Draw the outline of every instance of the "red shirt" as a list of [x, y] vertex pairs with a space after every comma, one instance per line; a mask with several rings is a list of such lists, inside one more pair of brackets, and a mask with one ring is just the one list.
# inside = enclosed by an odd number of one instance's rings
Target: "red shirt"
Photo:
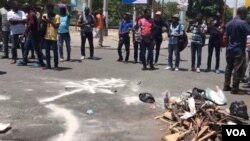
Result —
[[26, 32], [25, 32], [27, 36], [33, 36], [33, 35], [37, 36], [39, 34], [39, 30], [37, 29], [39, 29], [39, 25], [37, 17], [35, 13], [34, 12], [30, 12], [27, 17]]

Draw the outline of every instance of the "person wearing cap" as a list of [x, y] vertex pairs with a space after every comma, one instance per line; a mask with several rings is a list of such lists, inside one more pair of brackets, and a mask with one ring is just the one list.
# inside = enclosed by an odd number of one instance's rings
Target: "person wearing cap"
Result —
[[154, 65], [157, 65], [159, 57], [161, 45], [163, 40], [162, 32], [162, 28], [164, 27], [168, 29], [168, 25], [167, 23], [163, 21], [162, 16], [161, 18], [162, 13], [161, 11], [157, 11], [155, 15], [156, 15], [154, 21], [154, 25], [153, 29], [155, 42], [155, 48], [156, 50], [154, 63], [156, 64]]
[[[196, 70], [197, 73], [200, 73], [201, 62], [202, 56], [202, 47], [204, 46], [205, 42], [207, 29], [207, 25], [203, 22], [202, 14], [197, 14], [196, 18], [196, 22], [192, 25], [189, 25], [188, 29], [189, 30], [187, 31], [192, 33], [191, 48], [191, 71], [195, 71]], [[197, 57], [197, 64], [195, 69], [196, 60], [196, 55]]]
[[90, 57], [88, 58], [93, 59], [94, 57], [94, 52], [93, 35], [93, 28], [95, 25], [95, 19], [91, 13], [90, 14], [90, 10], [87, 6], [84, 11], [84, 14], [81, 14], [78, 21], [78, 24], [81, 28], [81, 58], [79, 59], [84, 60], [86, 55], [85, 52], [85, 47], [86, 41], [88, 38], [90, 53]]
[[[144, 12], [144, 16], [143, 18], [139, 20], [139, 26], [141, 29], [141, 38], [142, 36], [140, 47], [140, 56], [142, 63], [143, 67], [142, 69], [143, 71], [148, 69], [147, 66], [148, 63], [150, 66], [150, 70], [155, 70], [154, 64], [153, 62], [153, 58], [154, 40], [154, 36], [152, 31], [154, 26], [154, 22], [152, 18], [151, 17], [150, 11], [149, 9], [145, 9]], [[148, 49], [148, 59], [146, 59], [146, 53]], [[149, 61], [147, 64], [147, 60]]]
[[130, 19], [130, 16], [131, 14], [127, 12], [125, 15], [123, 20], [120, 26], [119, 32], [119, 36], [118, 51], [118, 55], [119, 57], [117, 61], [120, 62], [124, 61], [123, 60], [122, 51], [122, 47], [124, 44], [126, 52], [125, 62], [127, 63], [129, 61], [130, 47], [130, 39], [129, 34], [133, 27], [133, 25]]
[[207, 67], [206, 72], [210, 72], [211, 70], [211, 63], [213, 54], [213, 50], [215, 50], [216, 63], [215, 67], [215, 71], [218, 75], [220, 72], [219, 68], [220, 62], [220, 54], [221, 50], [220, 43], [220, 37], [223, 32], [221, 20], [221, 17], [219, 13], [217, 13], [215, 17], [211, 20], [210, 25], [208, 28], [208, 34], [210, 35], [208, 47], [208, 52]]
[[43, 69], [51, 69], [51, 58], [50, 51], [52, 48], [54, 55], [54, 70], [58, 70], [59, 59], [58, 48], [57, 42], [58, 30], [60, 23], [60, 16], [54, 13], [54, 4], [49, 3], [46, 7], [47, 9], [47, 14], [44, 14], [42, 17], [42, 21], [46, 26], [47, 24], [46, 33], [44, 39], [45, 39], [46, 59], [47, 64], [45, 68]]
[[[179, 23], [179, 16], [180, 15], [176, 14], [172, 17], [172, 24], [171, 22], [168, 35], [169, 37], [169, 43], [168, 50], [169, 54], [168, 61], [168, 65], [165, 69], [169, 70], [169, 69], [177, 71], [179, 71], [180, 54], [179, 49], [179, 37], [183, 35], [184, 33], [184, 26], [180, 24]], [[175, 53], [175, 65], [173, 68], [173, 53]]]
[[[245, 7], [241, 7], [237, 9], [237, 16], [227, 24], [226, 29], [226, 34], [225, 34], [228, 40], [228, 46], [226, 49], [226, 60], [227, 64], [226, 68], [225, 73], [224, 91], [231, 91], [231, 94], [246, 94], [246, 92], [242, 90], [239, 89], [240, 79], [241, 81], [243, 69], [246, 61], [245, 51], [246, 49], [247, 36], [250, 35], [250, 25], [246, 22], [247, 10]], [[231, 79], [233, 73], [233, 83], [231, 88]]]

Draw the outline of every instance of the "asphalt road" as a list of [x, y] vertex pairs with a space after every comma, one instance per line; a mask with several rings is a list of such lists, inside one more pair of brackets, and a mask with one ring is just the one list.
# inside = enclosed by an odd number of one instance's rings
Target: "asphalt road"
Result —
[[[21, 67], [10, 64], [10, 60], [0, 60], [1, 67], [0, 84], [0, 119], [1, 123], [12, 123], [12, 129], [6, 133], [0, 135], [0, 140], [13, 141], [159, 141], [164, 132], [159, 130], [166, 127], [162, 123], [154, 120], [155, 116], [160, 115], [163, 111], [162, 107], [163, 99], [162, 92], [169, 90], [171, 94], [176, 96], [181, 95], [181, 93], [194, 87], [215, 89], [216, 84], [223, 88], [225, 61], [224, 50], [221, 56], [221, 65], [222, 73], [218, 75], [213, 72], [207, 73], [203, 72], [199, 74], [198, 73], [187, 71], [190, 67], [190, 49], [188, 48], [181, 53], [181, 71], [175, 72], [164, 70], [167, 60], [166, 42], [163, 43], [158, 70], [152, 71], [141, 71], [141, 64], [128, 63], [128, 64], [116, 62], [118, 52], [114, 49], [117, 45], [116, 40], [110, 37], [103, 43], [108, 47], [102, 48], [96, 48], [95, 53], [97, 60], [91, 60], [87, 59], [81, 62], [77, 60], [80, 56], [79, 43], [80, 43], [78, 34], [72, 34], [72, 56], [73, 62], [65, 62], [60, 64], [61, 71], [47, 70], [43, 70], [40, 68], [33, 68], [31, 63], [29, 66]], [[156, 99], [156, 109], [150, 109], [148, 104], [144, 104], [137, 99], [140, 92], [148, 92], [153, 94]], [[232, 101], [239, 100], [244, 100], [247, 105], [250, 106], [250, 101], [249, 96], [235, 96], [225, 92], [229, 105]], [[207, 47], [203, 47], [202, 69], [206, 69], [207, 53]], [[131, 61], [132, 59], [133, 50], [131, 50]], [[89, 51], [87, 48], [87, 55]]]

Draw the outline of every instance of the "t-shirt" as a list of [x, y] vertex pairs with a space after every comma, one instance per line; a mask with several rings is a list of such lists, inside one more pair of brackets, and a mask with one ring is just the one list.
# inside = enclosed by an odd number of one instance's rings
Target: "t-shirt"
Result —
[[[27, 19], [25, 13], [23, 11], [19, 10], [16, 12], [15, 12], [12, 10], [8, 12], [7, 15], [7, 20], [10, 21], [11, 19], [16, 20], [20, 20], [18, 21], [25, 20]], [[25, 24], [20, 24], [22, 23], [14, 25], [10, 24], [10, 34], [12, 35], [19, 34], [23, 34], [25, 31]]]
[[96, 23], [95, 22], [95, 20], [93, 16], [91, 15], [86, 15], [88, 16], [84, 15], [80, 15], [78, 22], [81, 23], [85, 23], [85, 25], [81, 26], [81, 30], [85, 32], [93, 32], [93, 29], [92, 24]]
[[[120, 30], [121, 36], [128, 36], [129, 35], [129, 31], [133, 28], [133, 25], [131, 21], [124, 21], [121, 23]], [[124, 33], [126, 34], [123, 34]]]
[[[191, 28], [192, 32], [192, 42], [196, 43], [203, 44], [204, 40], [202, 36], [202, 35], [203, 30], [205, 33], [207, 30], [207, 25], [203, 23], [204, 24], [198, 25], [198, 23], [196, 23], [196, 26], [192, 26]], [[196, 27], [197, 26], [199, 27]]]
[[60, 17], [61, 19], [60, 25], [58, 31], [58, 33], [69, 33], [70, 20], [70, 16], [65, 15], [67, 16], [62, 16]]
[[5, 8], [1, 8], [0, 11], [1, 19], [2, 31], [10, 31], [10, 26], [9, 22], [7, 18], [7, 14], [8, 12]]
[[141, 33], [142, 37], [152, 37], [153, 36], [152, 31], [154, 24], [153, 20], [151, 19], [147, 20], [146, 18], [143, 18], [139, 20], [139, 25], [141, 29]]
[[154, 24], [153, 30], [155, 37], [162, 37], [162, 28], [164, 27], [168, 28], [167, 22], [166, 24], [163, 20], [156, 21], [158, 20], [156, 20], [155, 19]]
[[[58, 41], [57, 40], [58, 29], [54, 28], [51, 24], [47, 24], [47, 31], [45, 37], [46, 40]], [[56, 16], [52, 17], [49, 19], [47, 14], [44, 14], [43, 17], [47, 17], [45, 18], [51, 21], [55, 24], [60, 24], [60, 16], [58, 15], [54, 15]]]
[[247, 36], [250, 35], [250, 25], [245, 21], [241, 19], [238, 16], [236, 17], [228, 23], [226, 29], [226, 33], [229, 38], [229, 46], [227, 48], [227, 53], [231, 53], [235, 55], [239, 54], [243, 54], [241, 53], [245, 52], [247, 39]]
[[96, 16], [96, 28], [100, 29], [104, 29], [105, 27], [105, 17], [103, 15], [99, 14], [97, 15]]
[[38, 20], [36, 14], [37, 13], [32, 12], [28, 14], [27, 17], [26, 32], [27, 35], [32, 36], [38, 36], [39, 30], [39, 25]]

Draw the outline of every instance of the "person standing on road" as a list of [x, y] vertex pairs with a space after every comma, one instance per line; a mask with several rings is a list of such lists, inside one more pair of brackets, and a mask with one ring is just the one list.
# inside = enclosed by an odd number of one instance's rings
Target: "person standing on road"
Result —
[[[154, 38], [152, 30], [153, 30], [154, 22], [152, 18], [151, 17], [150, 12], [147, 8], [145, 11], [144, 9], [144, 16], [143, 18], [139, 20], [139, 26], [141, 29], [141, 33], [142, 37], [140, 49], [141, 51], [140, 56], [143, 66], [142, 71], [147, 70], [147, 60], [149, 60], [150, 69], [152, 70], [156, 70], [155, 69], [153, 62], [153, 54], [154, 42]], [[148, 59], [146, 59], [146, 52], [148, 49]]]
[[[179, 47], [179, 43], [178, 41], [179, 37], [183, 35], [184, 33], [184, 26], [180, 24], [179, 23], [179, 16], [180, 15], [176, 14], [172, 17], [172, 23], [170, 25], [169, 34], [168, 32], [169, 40], [169, 44], [168, 49], [169, 53], [168, 62], [168, 66], [166, 68], [167, 70], [171, 69], [171, 70], [175, 69], [175, 71], [179, 71], [180, 54]], [[173, 53], [175, 53], [175, 67], [173, 67]]]
[[138, 63], [138, 50], [140, 45], [141, 39], [141, 30], [139, 26], [139, 20], [143, 17], [139, 16], [136, 20], [136, 22], [133, 28], [133, 38], [134, 52], [134, 63]]
[[58, 59], [58, 54], [57, 37], [59, 25], [60, 25], [60, 16], [55, 14], [54, 11], [54, 4], [49, 3], [46, 7], [47, 9], [47, 14], [44, 14], [42, 18], [42, 22], [44, 22], [47, 26], [46, 35], [45, 33], [46, 57], [47, 64], [46, 67], [43, 69], [51, 69], [51, 60], [50, 51], [52, 48], [54, 55], [54, 69], [56, 70], [60, 69], [58, 67], [59, 62]]
[[99, 47], [103, 47], [103, 42], [104, 30], [106, 27], [106, 22], [105, 17], [102, 13], [102, 12], [99, 11], [96, 16], [96, 38], [99, 38]]
[[130, 15], [131, 15], [130, 13], [126, 13], [122, 22], [120, 26], [119, 32], [119, 36], [118, 51], [118, 55], [119, 57], [117, 61], [119, 62], [123, 61], [122, 50], [122, 46], [125, 45], [126, 54], [125, 61], [126, 62], [130, 61], [129, 60], [130, 48], [130, 39], [129, 34], [133, 27], [133, 25], [131, 21], [130, 20]]
[[29, 51], [33, 49], [36, 53], [38, 58], [39, 64], [39, 66], [44, 67], [45, 67], [45, 65], [43, 61], [43, 57], [39, 44], [39, 26], [38, 19], [36, 15], [35, 10], [33, 6], [28, 6], [27, 9], [28, 13], [27, 17], [26, 30], [24, 35], [26, 39], [24, 46], [24, 55], [23, 62], [19, 65], [27, 65], [28, 61], [28, 57]]
[[[204, 46], [206, 33], [207, 29], [207, 25], [203, 22], [202, 15], [200, 14], [199, 13], [196, 17], [196, 23], [193, 23], [195, 24], [189, 26], [188, 31], [191, 31], [192, 33], [191, 50], [191, 61], [192, 59], [191, 67], [191, 71], [197, 71], [195, 72], [200, 73], [201, 62], [202, 56], [202, 47]], [[196, 56], [197, 54], [197, 65], [196, 69], [195, 68]]]
[[2, 36], [4, 54], [2, 57], [2, 59], [8, 59], [9, 57], [9, 46], [8, 46], [10, 31], [10, 24], [8, 20], [7, 19], [7, 14], [10, 10], [11, 9], [10, 4], [10, 3], [6, 1], [5, 0], [3, 4], [4, 6], [4, 7], [0, 9], [0, 16], [1, 28]]
[[60, 56], [60, 61], [62, 62], [64, 61], [63, 48], [63, 44], [65, 40], [67, 51], [67, 61], [70, 61], [71, 57], [71, 44], [70, 46], [71, 39], [69, 30], [70, 22], [71, 17], [68, 15], [67, 8], [65, 7], [61, 7], [60, 10], [60, 17], [61, 21], [58, 29], [58, 44]]
[[84, 14], [81, 14], [78, 21], [78, 24], [81, 28], [81, 60], [84, 60], [85, 58], [85, 47], [86, 39], [88, 39], [90, 51], [90, 59], [93, 59], [94, 57], [94, 53], [93, 36], [93, 28], [95, 25], [95, 20], [92, 14], [90, 14], [90, 10], [87, 6], [84, 11]]
[[156, 66], [157, 65], [159, 57], [161, 45], [163, 40], [162, 31], [163, 33], [162, 29], [164, 26], [167, 30], [168, 29], [168, 25], [167, 23], [163, 21], [162, 16], [161, 18], [162, 13], [161, 11], [157, 11], [155, 15], [156, 15], [154, 22], [153, 32], [154, 32], [155, 43], [156, 51], [155, 58], [154, 62]]
[[211, 63], [213, 54], [213, 50], [215, 49], [216, 63], [215, 67], [215, 71], [218, 75], [220, 72], [219, 68], [220, 62], [220, 53], [221, 49], [220, 44], [220, 36], [221, 36], [223, 32], [222, 25], [220, 18], [220, 14], [217, 14], [215, 18], [210, 22], [210, 26], [208, 28], [208, 34], [210, 35], [208, 49], [208, 54], [207, 67], [206, 72], [210, 72], [211, 70]]
[[[237, 9], [237, 16], [227, 24], [226, 29], [226, 36], [229, 41], [228, 48], [227, 46], [226, 53], [226, 58], [227, 64], [226, 68], [225, 75], [224, 91], [231, 91], [231, 94], [240, 94], [244, 91], [239, 90], [239, 84], [242, 77], [242, 71], [244, 67], [246, 60], [245, 52], [246, 46], [247, 36], [250, 35], [250, 28], [249, 24], [245, 21], [247, 14], [247, 10], [245, 7], [241, 7]], [[233, 81], [232, 88], [230, 87], [231, 83], [231, 78], [233, 72]]]
[[17, 60], [17, 49], [20, 43], [19, 38], [19, 36], [23, 35], [25, 31], [26, 16], [24, 12], [20, 10], [19, 9], [19, 3], [16, 1], [12, 1], [12, 10], [7, 13], [7, 18], [10, 23], [10, 32], [12, 40], [12, 60], [11, 64], [15, 64]]

